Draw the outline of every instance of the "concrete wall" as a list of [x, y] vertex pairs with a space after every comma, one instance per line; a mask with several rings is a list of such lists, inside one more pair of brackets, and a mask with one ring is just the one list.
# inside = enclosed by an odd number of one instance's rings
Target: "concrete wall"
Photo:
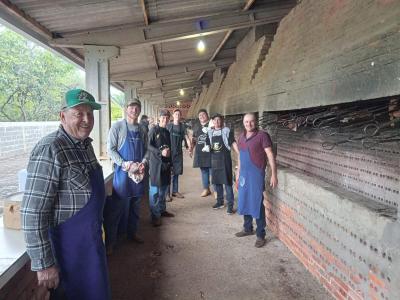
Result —
[[[211, 112], [221, 112], [225, 114], [235, 114], [253, 111], [268, 111], [283, 110], [347, 102], [358, 100], [371, 99], [400, 94], [400, 27], [398, 21], [400, 17], [399, 0], [303, 0], [282, 20], [269, 50], [261, 66], [256, 65], [262, 55], [262, 46], [265, 40], [258, 39], [252, 30], [239, 47], [237, 53], [237, 60], [229, 69], [225, 79], [219, 88], [217, 96], [206, 96], [201, 105], [210, 108]], [[255, 78], [249, 76], [256, 71]]]
[[42, 137], [58, 128], [60, 122], [0, 122], [0, 159], [5, 159], [11, 157], [29, 153], [38, 140]]

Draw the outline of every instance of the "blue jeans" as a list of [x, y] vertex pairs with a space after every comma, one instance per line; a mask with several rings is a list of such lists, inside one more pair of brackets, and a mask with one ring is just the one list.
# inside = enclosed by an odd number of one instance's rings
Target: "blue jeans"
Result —
[[116, 242], [119, 235], [128, 235], [129, 238], [134, 235], [137, 231], [140, 213], [141, 197], [134, 197], [122, 199], [118, 198], [114, 192], [113, 196], [107, 196], [103, 214], [104, 220], [104, 227], [106, 239], [106, 245], [114, 246]]
[[[179, 175], [173, 175], [172, 178], [172, 193], [177, 193], [178, 191], [178, 179]], [[167, 194], [170, 194], [170, 185], [168, 185], [167, 192]]]
[[[256, 232], [256, 236], [259, 238], [265, 238], [266, 233], [265, 229], [266, 225], [265, 212], [265, 208], [263, 202], [261, 202], [260, 209], [260, 214], [258, 219], [256, 219], [256, 226], [257, 224]], [[253, 230], [253, 217], [250, 215], [244, 215], [244, 231], [249, 232]]]
[[[232, 186], [228, 185], [225, 185], [226, 199], [228, 203], [228, 207], [231, 208], [233, 208], [234, 204], [234, 197], [233, 190]], [[224, 202], [224, 197], [223, 184], [214, 184], [214, 187], [217, 193], [217, 203], [219, 204], [223, 204]]]
[[201, 172], [203, 188], [206, 189], [208, 189], [210, 184], [210, 169], [212, 168], [202, 168], [204, 167], [200, 168]]
[[149, 201], [150, 209], [152, 220], [160, 218], [162, 213], [166, 211], [166, 193], [169, 185], [165, 185], [160, 187], [150, 185], [149, 197]]

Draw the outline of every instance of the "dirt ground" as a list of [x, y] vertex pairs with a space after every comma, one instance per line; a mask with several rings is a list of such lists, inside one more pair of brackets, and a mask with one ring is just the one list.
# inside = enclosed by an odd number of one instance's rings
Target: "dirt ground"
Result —
[[237, 238], [233, 235], [242, 228], [242, 215], [227, 215], [225, 209], [214, 210], [210, 207], [215, 203], [213, 197], [200, 198], [201, 191], [200, 170], [191, 168], [191, 160], [186, 156], [184, 174], [180, 179], [180, 191], [185, 195], [185, 199], [175, 199], [167, 205], [167, 210], [175, 214], [176, 218], [163, 218], [163, 226], [156, 228], [151, 226], [147, 201], [143, 201], [139, 233], [146, 242], [140, 245], [125, 241], [120, 243], [114, 253], [109, 258], [110, 275], [114, 300], [131, 299], [139, 300], [168, 299], [280, 299], [284, 300], [297, 299], [332, 299], [322, 287], [281, 242], [268, 233], [267, 237], [272, 240], [261, 249], [254, 248], [255, 236]]

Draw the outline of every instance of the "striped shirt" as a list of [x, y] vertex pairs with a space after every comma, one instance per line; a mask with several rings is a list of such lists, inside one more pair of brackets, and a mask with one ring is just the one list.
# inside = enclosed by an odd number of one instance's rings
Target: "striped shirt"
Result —
[[22, 226], [27, 247], [27, 252], [31, 259], [31, 267], [33, 271], [43, 270], [55, 264], [55, 260], [53, 255], [49, 238], [49, 229], [62, 223], [75, 214], [87, 204], [91, 194], [89, 172], [99, 166], [91, 144], [92, 140], [88, 138], [82, 142], [68, 135], [61, 125], [58, 130], [41, 139], [34, 148], [31, 153], [27, 169], [27, 178], [21, 211], [22, 219]]

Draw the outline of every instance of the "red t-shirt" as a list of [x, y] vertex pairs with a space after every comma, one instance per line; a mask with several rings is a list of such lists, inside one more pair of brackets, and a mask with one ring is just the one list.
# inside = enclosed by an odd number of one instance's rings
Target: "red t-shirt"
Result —
[[272, 142], [269, 134], [263, 131], [257, 130], [251, 137], [247, 138], [245, 132], [241, 134], [239, 138], [238, 143], [239, 150], [243, 150], [248, 149], [250, 156], [251, 161], [258, 167], [264, 170], [267, 164], [268, 159], [264, 149], [272, 147]]

